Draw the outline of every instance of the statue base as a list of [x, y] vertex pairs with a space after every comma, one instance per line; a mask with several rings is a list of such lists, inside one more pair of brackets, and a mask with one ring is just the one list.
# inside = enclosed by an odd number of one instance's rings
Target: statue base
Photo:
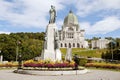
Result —
[[44, 47], [41, 57], [41, 59], [45, 60], [49, 59], [53, 61], [57, 60], [61, 60], [61, 52], [59, 48], [57, 49], [56, 50], [55, 41], [55, 36], [57, 29], [56, 24], [50, 24], [47, 26], [46, 33], [46, 39], [44, 43]]

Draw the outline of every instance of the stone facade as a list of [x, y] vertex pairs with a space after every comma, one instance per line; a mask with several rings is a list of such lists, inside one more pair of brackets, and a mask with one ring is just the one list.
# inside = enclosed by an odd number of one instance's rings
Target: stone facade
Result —
[[86, 41], [85, 40], [84, 36], [85, 30], [80, 29], [79, 22], [78, 21], [78, 17], [77, 19], [76, 14], [75, 16], [71, 10], [68, 15], [65, 17], [63, 27], [62, 25], [62, 30], [59, 31], [60, 45], [59, 43], [60, 48], [87, 48], [88, 46], [88, 42]]
[[98, 40], [92, 40], [91, 43], [92, 49], [98, 48], [101, 49], [107, 48], [107, 44], [111, 41], [110, 40], [104, 39], [100, 39]]

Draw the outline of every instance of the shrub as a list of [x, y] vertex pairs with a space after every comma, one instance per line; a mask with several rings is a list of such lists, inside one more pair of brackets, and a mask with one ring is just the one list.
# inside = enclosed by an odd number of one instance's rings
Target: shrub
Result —
[[87, 59], [83, 58], [78, 59], [80, 60], [79, 63], [80, 66], [85, 66], [86, 62], [87, 64]]
[[101, 68], [114, 69], [120, 69], [120, 64], [116, 65], [117, 64], [104, 63], [88, 63], [84, 66], [88, 67], [92, 67]]
[[59, 68], [70, 67], [74, 67], [74, 63], [75, 65], [74, 61], [69, 62], [65, 61], [61, 62], [57, 61], [56, 62], [50, 61], [46, 60], [48, 61], [41, 61], [43, 60], [39, 61], [27, 60], [29, 61], [25, 61], [23, 65], [25, 67], [41, 67], [54, 68]]
[[4, 64], [2, 63], [1, 62], [0, 67], [17, 67], [18, 65], [18, 63], [9, 62]]

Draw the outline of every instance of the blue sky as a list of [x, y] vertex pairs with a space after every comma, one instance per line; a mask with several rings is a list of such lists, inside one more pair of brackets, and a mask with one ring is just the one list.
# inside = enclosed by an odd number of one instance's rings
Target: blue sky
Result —
[[13, 33], [20, 32], [40, 32], [45, 31], [45, 29], [49, 21], [49, 10], [51, 5], [53, 5], [56, 7], [57, 13], [57, 18], [56, 23], [58, 27], [58, 29], [61, 29], [61, 27], [63, 24], [64, 19], [67, 15], [69, 12], [69, 10], [72, 10], [73, 12], [78, 18], [80, 26], [81, 29], [85, 29], [85, 36], [86, 38], [99, 37], [103, 37], [101, 38], [108, 37], [112, 37], [116, 38], [116, 37], [120, 38], [120, 0], [0, 0], [0, 33], [8, 33], [15, 32]]

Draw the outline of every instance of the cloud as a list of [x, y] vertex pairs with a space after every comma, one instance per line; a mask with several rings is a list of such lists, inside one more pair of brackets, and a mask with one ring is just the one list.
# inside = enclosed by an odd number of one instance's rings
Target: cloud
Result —
[[[76, 12], [79, 16], [80, 17], [85, 17], [86, 19], [86, 15], [89, 19], [90, 14], [96, 14], [93, 16], [100, 15], [105, 16], [100, 19], [102, 20], [98, 19], [99, 21], [93, 23], [95, 24], [91, 24], [92, 22], [92, 20], [88, 22], [87, 21], [85, 22], [80, 23], [81, 27], [85, 29], [87, 34], [105, 34], [116, 30], [120, 28], [120, 13], [119, 15], [120, 9], [120, 0], [71, 0], [73, 1], [65, 0], [0, 0], [0, 21], [4, 21], [10, 23], [7, 25], [7, 29], [9, 27], [17, 28], [18, 29], [23, 28], [24, 30], [25, 26], [27, 28], [40, 28], [44, 29], [48, 23], [49, 13], [50, 6], [53, 5], [55, 6], [57, 11], [61, 11], [68, 9], [68, 7], [75, 7]], [[58, 16], [59, 19], [56, 22], [59, 30], [63, 24], [63, 19], [65, 18], [62, 19]], [[1, 26], [5, 26], [4, 24], [2, 25], [1, 23]], [[94, 13], [97, 12], [98, 12], [98, 14]], [[4, 30], [7, 31], [9, 32], [9, 30]], [[107, 15], [110, 14], [112, 15]], [[63, 12], [59, 12], [61, 13]], [[15, 30], [17, 29], [13, 29]]]
[[64, 20], [58, 20], [56, 24], [59, 30], [61, 30], [62, 29], [63, 21]]
[[10, 23], [12, 26], [23, 27], [21, 26], [26, 27], [35, 27], [39, 28], [47, 25], [48, 23], [48, 19], [47, 19], [49, 11], [51, 4], [57, 7], [55, 8], [58, 10], [64, 9], [62, 8], [66, 7], [62, 4], [59, 4], [62, 2], [58, 0], [59, 1], [48, 0], [50, 1], [46, 0], [48, 1], [44, 0], [12, 0], [11, 2], [6, 0], [0, 0], [0, 20], [2, 20], [10, 22]]
[[0, 34], [10, 34], [10, 32], [0, 31]]
[[104, 11], [108, 10], [107, 11], [111, 12], [111, 10], [120, 10], [120, 0], [79, 0], [76, 4], [75, 6], [78, 11], [77, 12], [78, 15], [82, 17], [82, 16], [86, 16], [95, 12], [102, 11], [103, 10]]
[[107, 17], [102, 20], [99, 21], [92, 25], [88, 22], [84, 22], [80, 23], [82, 28], [84, 28], [86, 30], [86, 34], [105, 34], [116, 30], [120, 29], [120, 21], [117, 17], [113, 16], [109, 17]]

